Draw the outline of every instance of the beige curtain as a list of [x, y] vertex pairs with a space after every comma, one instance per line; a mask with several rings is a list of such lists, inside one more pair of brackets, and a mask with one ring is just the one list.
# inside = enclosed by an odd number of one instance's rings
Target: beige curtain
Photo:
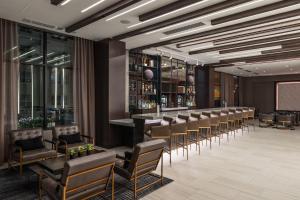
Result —
[[19, 63], [17, 57], [19, 53], [18, 48], [18, 37], [17, 24], [13, 22], [2, 19], [0, 19], [0, 165], [6, 160], [7, 156], [8, 139], [7, 135], [8, 131], [12, 130], [17, 128], [17, 106], [18, 97], [17, 97], [19, 69]]
[[95, 137], [95, 102], [94, 97], [95, 93], [94, 88], [94, 54], [93, 41], [88, 40], [80, 38], [75, 38], [74, 59], [74, 72], [73, 76], [74, 84], [73, 83], [74, 88], [73, 92], [74, 96], [74, 103], [75, 121], [79, 126], [81, 133], [90, 136]]

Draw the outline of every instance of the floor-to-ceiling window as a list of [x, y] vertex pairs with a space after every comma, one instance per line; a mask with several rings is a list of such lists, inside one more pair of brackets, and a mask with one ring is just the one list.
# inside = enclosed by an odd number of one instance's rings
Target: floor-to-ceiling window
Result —
[[20, 59], [20, 70], [18, 100], [18, 106], [19, 128], [39, 127], [51, 127], [60, 124], [68, 124], [72, 123], [74, 119], [73, 110], [73, 91], [72, 60], [73, 42], [72, 38], [66, 36], [53, 33], [49, 33], [26, 27], [21, 26], [19, 29], [19, 46], [20, 54], [16, 59]]

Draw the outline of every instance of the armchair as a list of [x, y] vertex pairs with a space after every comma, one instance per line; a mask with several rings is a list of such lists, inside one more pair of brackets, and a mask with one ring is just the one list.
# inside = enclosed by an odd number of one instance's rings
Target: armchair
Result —
[[[9, 132], [9, 154], [8, 163], [10, 168], [12, 166], [12, 162], [16, 162], [19, 166], [19, 172], [21, 176], [23, 173], [23, 165], [40, 161], [41, 160], [56, 157], [58, 153], [54, 149], [55, 143], [52, 142], [43, 138], [43, 132], [42, 128], [37, 128], [33, 129], [29, 129], [15, 130]], [[45, 142], [52, 144], [52, 149], [47, 149], [45, 146]]]
[[[94, 144], [94, 138], [79, 133], [79, 129], [77, 125], [72, 125], [68, 126], [58, 126], [54, 127], [52, 132], [53, 136], [53, 139], [52, 139], [56, 144], [57, 151], [60, 153], [63, 153], [67, 155], [68, 150], [72, 148], [76, 148], [83, 145], [90, 144]], [[73, 134], [78, 134], [80, 135], [80, 139], [67, 143], [69, 142], [64, 139], [66, 136], [75, 135]]]
[[40, 176], [39, 193], [39, 199], [41, 199], [43, 190], [51, 199], [57, 200], [76, 199], [87, 199], [103, 193], [107, 191], [107, 187], [111, 179], [112, 189], [112, 199], [114, 199], [114, 167], [116, 158], [116, 154], [113, 152], [105, 152], [103, 153], [99, 153], [71, 160], [65, 162], [64, 169], [61, 177], [59, 180], [50, 175], [47, 172]]
[[[138, 198], [137, 197], [137, 193], [159, 182], [163, 185], [163, 152], [165, 141], [161, 139], [156, 139], [158, 140], [153, 140], [137, 144], [134, 149], [130, 160], [128, 165], [124, 166], [121, 161], [116, 163], [115, 172], [122, 177], [130, 181], [133, 181], [134, 188], [133, 189], [134, 195], [134, 199]], [[137, 187], [138, 179], [146, 175], [151, 175], [151, 172], [155, 171], [158, 165], [161, 159], [161, 175], [159, 179], [140, 188]], [[125, 160], [121, 156], [118, 157], [123, 160]]]

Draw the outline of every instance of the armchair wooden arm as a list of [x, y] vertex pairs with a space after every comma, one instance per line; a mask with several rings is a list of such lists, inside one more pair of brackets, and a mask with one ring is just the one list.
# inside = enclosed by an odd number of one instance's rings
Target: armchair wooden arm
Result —
[[81, 135], [82, 138], [87, 138], [89, 141], [90, 142], [94, 145], [94, 138], [90, 136], [85, 135]]
[[52, 145], [52, 149], [54, 149], [54, 146], [57, 151], [57, 143], [56, 142], [45, 139], [42, 141], [48, 143]]

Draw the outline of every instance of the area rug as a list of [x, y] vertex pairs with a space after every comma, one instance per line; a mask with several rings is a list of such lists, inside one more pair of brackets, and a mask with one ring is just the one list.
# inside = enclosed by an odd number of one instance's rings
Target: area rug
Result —
[[[0, 200], [33, 200], [38, 199], [37, 195], [38, 183], [37, 177], [34, 173], [29, 170], [25, 168], [23, 176], [19, 176], [18, 172], [13, 170], [0, 170]], [[132, 184], [116, 174], [115, 179], [115, 200], [133, 200], [133, 192], [128, 188], [132, 188]], [[138, 198], [141, 198], [170, 183], [174, 180], [164, 177], [163, 186], [159, 183], [155, 184], [147, 189], [138, 193]], [[147, 175], [140, 179], [139, 187], [158, 179], [150, 175]], [[92, 200], [99, 200], [110, 199], [111, 194], [108, 190], [108, 192], [100, 196], [92, 198]], [[48, 196], [43, 196], [43, 200], [48, 200]], [[151, 174], [157, 177], [159, 175]]]

